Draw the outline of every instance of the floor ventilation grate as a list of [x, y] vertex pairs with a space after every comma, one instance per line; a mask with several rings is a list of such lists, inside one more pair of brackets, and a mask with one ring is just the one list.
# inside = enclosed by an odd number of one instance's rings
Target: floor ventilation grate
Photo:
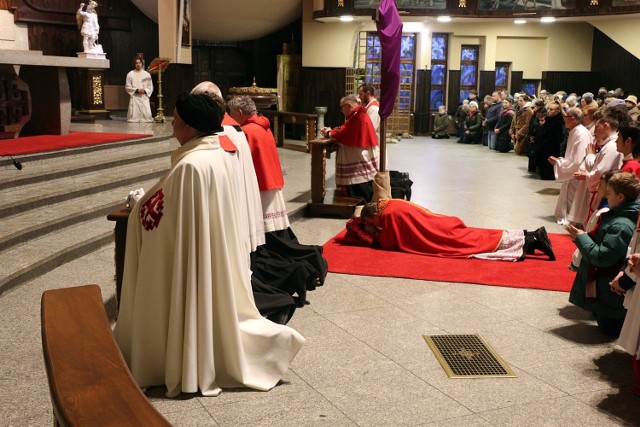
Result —
[[451, 378], [509, 377], [518, 377], [515, 373], [481, 336], [477, 335], [422, 335], [426, 342], [433, 352], [447, 374]]

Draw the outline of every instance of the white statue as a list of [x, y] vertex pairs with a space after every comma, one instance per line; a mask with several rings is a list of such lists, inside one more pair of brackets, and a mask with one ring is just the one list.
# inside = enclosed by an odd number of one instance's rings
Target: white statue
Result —
[[104, 53], [101, 45], [97, 43], [99, 32], [98, 16], [95, 9], [98, 5], [96, 1], [90, 0], [86, 6], [86, 10], [82, 11], [86, 4], [82, 2], [76, 14], [76, 18], [82, 37], [83, 35], [83, 47], [85, 53]]

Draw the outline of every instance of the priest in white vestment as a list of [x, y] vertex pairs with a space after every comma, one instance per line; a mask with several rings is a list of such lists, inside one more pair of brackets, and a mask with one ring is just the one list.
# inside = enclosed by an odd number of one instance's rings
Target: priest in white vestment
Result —
[[[265, 232], [259, 186], [249, 144], [241, 127], [235, 120], [225, 113], [222, 119], [223, 130], [222, 134], [228, 136], [237, 148], [241, 174], [240, 180], [241, 188], [240, 201], [241, 212], [247, 212], [240, 218], [245, 224], [242, 228], [248, 232], [248, 252], [254, 252], [257, 247], [265, 243]], [[191, 94], [206, 94], [212, 97], [217, 96], [219, 100], [224, 100], [218, 86], [209, 81], [204, 81], [192, 89]]]
[[551, 156], [548, 160], [554, 167], [556, 181], [562, 183], [555, 211], [555, 217], [559, 223], [565, 220], [575, 225], [581, 225], [585, 222], [588, 211], [588, 200], [584, 197], [575, 198], [576, 193], [586, 193], [587, 189], [586, 180], [573, 179], [573, 174], [581, 170], [586, 171], [584, 163], [587, 147], [593, 143], [592, 135], [583, 125], [583, 114], [581, 109], [575, 107], [568, 110], [564, 118], [566, 127], [569, 131], [567, 146], [564, 157], [555, 157]]
[[127, 74], [126, 79], [125, 89], [129, 95], [130, 99], [127, 116], [127, 121], [136, 123], [143, 122], [149, 123], [154, 121], [151, 112], [150, 103], [149, 99], [153, 91], [153, 85], [151, 75], [143, 69], [143, 59], [137, 56], [134, 60], [134, 69]]
[[173, 126], [174, 134], [181, 146], [171, 155], [171, 170], [136, 203], [129, 217], [121, 304], [114, 334], [130, 370], [140, 387], [166, 385], [168, 397], [200, 391], [204, 396], [217, 396], [223, 388], [248, 387], [265, 391], [276, 385], [305, 341], [301, 335], [289, 327], [271, 322], [260, 315], [250, 294], [250, 271], [247, 265], [245, 244], [239, 218], [247, 213], [238, 210], [238, 180], [234, 175], [234, 158], [222, 149], [216, 132], [222, 132], [220, 114], [213, 100], [207, 96], [182, 93], [176, 102]]

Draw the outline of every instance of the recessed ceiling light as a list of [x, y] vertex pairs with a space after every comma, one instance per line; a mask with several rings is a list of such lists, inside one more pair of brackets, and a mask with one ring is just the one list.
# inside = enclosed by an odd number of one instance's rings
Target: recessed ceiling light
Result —
[[541, 17], [540, 20], [543, 23], [548, 23], [553, 22], [555, 21], [555, 17]]
[[449, 16], [438, 16], [437, 19], [438, 22], [449, 22], [451, 21], [451, 17]]
[[525, 19], [516, 19], [515, 21], [514, 19], [514, 24], [518, 24], [519, 25], [527, 23]]
[[352, 22], [354, 20], [353, 16], [349, 15], [344, 15], [340, 16], [340, 21], [343, 22]]

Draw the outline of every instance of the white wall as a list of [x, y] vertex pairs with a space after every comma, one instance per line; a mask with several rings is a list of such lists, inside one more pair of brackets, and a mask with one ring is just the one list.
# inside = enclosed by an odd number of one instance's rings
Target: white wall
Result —
[[638, 37], [638, 19], [619, 19], [597, 20], [593, 20], [589, 22], [636, 57], [640, 59], [640, 43]]
[[13, 15], [10, 11], [4, 10], [0, 10], [0, 49], [11, 50], [29, 50], [28, 39], [28, 30], [26, 24], [15, 24]]
[[[417, 34], [417, 53], [416, 60], [418, 68], [430, 68], [431, 33], [449, 33], [449, 68], [456, 70], [460, 68], [460, 51], [463, 44], [480, 44], [480, 70], [494, 70], [496, 61], [513, 63], [512, 70], [523, 71], [524, 79], [541, 79], [543, 71], [590, 71], [593, 33], [593, 27], [587, 23], [562, 23], [542, 24], [534, 21], [524, 25], [514, 25], [511, 20], [482, 23], [470, 22], [454, 18], [454, 22], [449, 23], [423, 22], [404, 22], [404, 32]], [[354, 67], [354, 52], [359, 31], [375, 31], [375, 23], [371, 21], [344, 23], [339, 22], [325, 23], [314, 21], [312, 17], [313, 2], [303, 2], [303, 38], [302, 61], [304, 67]]]

